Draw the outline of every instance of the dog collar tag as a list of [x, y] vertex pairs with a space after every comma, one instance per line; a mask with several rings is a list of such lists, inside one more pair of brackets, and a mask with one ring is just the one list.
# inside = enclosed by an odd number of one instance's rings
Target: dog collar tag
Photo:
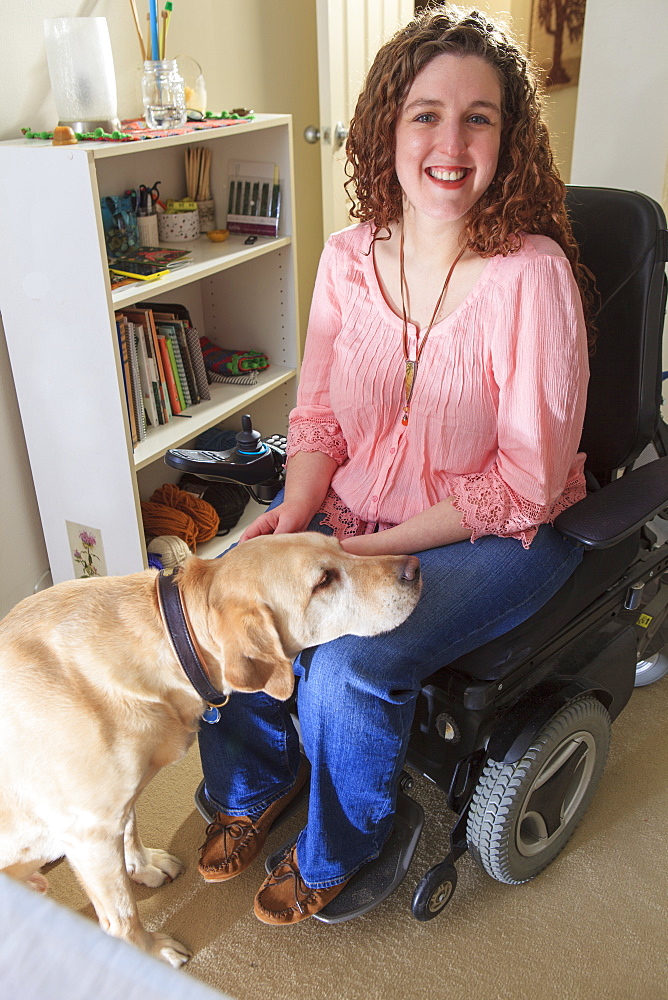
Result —
[[215, 706], [209, 705], [202, 715], [202, 720], [210, 724], [214, 724], [218, 722], [221, 717], [219, 709]]

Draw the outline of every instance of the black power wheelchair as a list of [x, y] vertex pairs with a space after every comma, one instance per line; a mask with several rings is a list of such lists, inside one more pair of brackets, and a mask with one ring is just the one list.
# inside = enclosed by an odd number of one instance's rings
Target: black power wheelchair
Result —
[[[492, 877], [509, 885], [530, 881], [560, 853], [591, 802], [607, 759], [611, 724], [630, 699], [634, 686], [656, 680], [668, 670], [663, 630], [668, 611], [668, 522], [660, 516], [668, 510], [668, 430], [661, 417], [661, 341], [666, 302], [665, 263], [668, 259], [668, 235], [663, 209], [648, 196], [621, 190], [575, 186], [568, 189], [568, 207], [583, 262], [595, 276], [598, 291], [597, 330], [581, 449], [586, 452], [587, 497], [557, 517], [556, 527], [586, 549], [581, 564], [560, 591], [530, 620], [432, 674], [422, 687], [399, 791], [394, 831], [380, 858], [365, 867], [316, 918], [326, 923], [342, 922], [371, 909], [392, 892], [406, 875], [423, 826], [424, 810], [409, 794], [414, 770], [442, 789], [455, 816], [448, 856], [424, 875], [415, 892], [411, 909], [418, 920], [433, 919], [451, 899], [457, 880], [455, 863], [467, 850]], [[266, 449], [246, 417], [236, 451], [198, 466], [207, 478], [257, 483], [270, 500], [281, 485], [276, 454], [266, 454], [264, 472], [252, 454]], [[210, 819], [200, 788], [195, 800], [201, 812]], [[167, 454], [166, 463], [185, 469], [183, 461]], [[279, 858], [279, 852], [267, 861], [268, 871]], [[246, 465], [237, 477], [236, 462]]]

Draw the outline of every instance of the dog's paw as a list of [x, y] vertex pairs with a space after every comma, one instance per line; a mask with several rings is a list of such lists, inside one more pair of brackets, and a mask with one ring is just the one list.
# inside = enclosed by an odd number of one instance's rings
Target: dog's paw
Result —
[[156, 932], [151, 933], [152, 943], [150, 951], [154, 956], [166, 962], [175, 968], [178, 968], [186, 963], [191, 956], [191, 954], [185, 946], [164, 934]]
[[128, 866], [128, 873], [134, 882], [154, 888], [158, 887], [166, 882], [170, 882], [185, 870], [183, 863], [177, 858], [161, 850], [144, 848], [145, 858], [142, 863]]

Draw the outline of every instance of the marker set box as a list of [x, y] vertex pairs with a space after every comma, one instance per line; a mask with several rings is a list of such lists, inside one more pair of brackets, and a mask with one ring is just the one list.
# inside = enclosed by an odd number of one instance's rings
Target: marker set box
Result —
[[274, 237], [278, 235], [281, 193], [277, 165], [269, 163], [232, 162], [229, 181], [228, 208], [226, 228], [232, 233], [240, 233]]

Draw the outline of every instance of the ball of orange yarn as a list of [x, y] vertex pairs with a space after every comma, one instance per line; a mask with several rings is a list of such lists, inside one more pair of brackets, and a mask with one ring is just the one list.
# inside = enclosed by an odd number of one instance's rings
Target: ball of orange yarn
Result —
[[[194, 522], [196, 533], [196, 542], [206, 542], [215, 536], [219, 527], [220, 519], [218, 514], [211, 504], [200, 498], [179, 488], [173, 484], [168, 483], [155, 490], [151, 498], [152, 503], [163, 505], [168, 509], [174, 510], [186, 515]], [[178, 534], [178, 532], [162, 531], [158, 534]]]
[[196, 524], [190, 516], [183, 512], [158, 503], [142, 501], [141, 505], [142, 517], [145, 534], [149, 538], [165, 535], [175, 536], [183, 540], [191, 550], [195, 550], [198, 534]]

